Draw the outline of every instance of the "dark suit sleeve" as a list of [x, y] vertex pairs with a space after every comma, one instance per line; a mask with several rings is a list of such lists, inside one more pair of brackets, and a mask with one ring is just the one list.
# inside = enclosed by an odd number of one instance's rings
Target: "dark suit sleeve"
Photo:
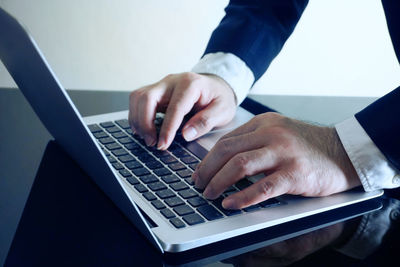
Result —
[[261, 77], [277, 54], [279, 53], [287, 39], [293, 31], [309, 0], [231, 0], [225, 10], [226, 14], [217, 28], [213, 32], [206, 49], [205, 54], [219, 52], [231, 53], [237, 56], [246, 63], [253, 73], [256, 81]]
[[392, 165], [398, 170], [400, 170], [400, 86], [396, 89], [382, 97], [355, 115], [356, 118], [371, 139]]
[[[355, 115], [356, 118], [361, 125], [375, 144], [393, 166], [400, 172], [400, 86], [396, 89], [382, 97]], [[382, 0], [383, 7], [385, 12], [388, 27], [391, 37], [394, 49], [398, 59], [400, 62], [400, 2], [397, 0]]]

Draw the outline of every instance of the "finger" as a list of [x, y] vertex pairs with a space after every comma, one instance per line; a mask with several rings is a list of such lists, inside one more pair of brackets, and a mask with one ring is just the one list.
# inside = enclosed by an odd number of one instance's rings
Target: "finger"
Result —
[[215, 174], [232, 158], [236, 155], [245, 151], [249, 151], [263, 147], [265, 144], [265, 136], [258, 136], [256, 132], [251, 132], [221, 140], [220, 139], [198, 166], [193, 175], [195, 183], [198, 188], [204, 188]]
[[172, 142], [179, 127], [182, 122], [185, 115], [190, 112], [190, 111], [194, 105], [198, 100], [200, 96], [200, 91], [195, 89], [191, 86], [185, 88], [178, 84], [177, 88], [173, 91], [170, 102], [167, 108], [161, 128], [159, 136], [159, 140], [157, 148], [163, 150], [167, 149]]
[[259, 181], [243, 190], [231, 195], [223, 200], [222, 204], [224, 208], [229, 209], [241, 209], [261, 202], [266, 200], [286, 193], [290, 191], [291, 184], [289, 180], [282, 172], [278, 171], [260, 180]]
[[131, 127], [133, 133], [135, 133], [137, 132], [136, 128], [137, 129], [136, 121], [135, 117], [137, 113], [137, 98], [138, 98], [136, 90], [130, 93], [129, 109], [128, 120]]
[[147, 146], [154, 146], [157, 141], [157, 136], [156, 129], [154, 123], [155, 118], [157, 110], [157, 103], [159, 102], [161, 91], [152, 90], [148, 92], [141, 100], [138, 104], [138, 109], [137, 113], [138, 123], [141, 135], [144, 139]]
[[252, 176], [259, 173], [268, 171], [275, 167], [277, 159], [272, 150], [268, 149], [268, 147], [264, 147], [259, 149], [248, 151], [238, 154], [228, 161], [222, 169], [211, 179], [206, 188], [203, 194], [206, 198], [211, 199], [215, 199], [219, 197], [228, 187], [232, 185], [246, 176]]
[[207, 133], [216, 126], [222, 125], [227, 122], [226, 114], [224, 113], [220, 104], [218, 101], [212, 101], [208, 106], [194, 115], [185, 125], [182, 130], [182, 134], [186, 141], [191, 141]]

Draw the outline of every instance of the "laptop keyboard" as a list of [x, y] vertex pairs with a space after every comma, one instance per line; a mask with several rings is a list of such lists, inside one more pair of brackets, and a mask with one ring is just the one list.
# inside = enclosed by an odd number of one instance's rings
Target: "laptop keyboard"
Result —
[[177, 137], [167, 151], [160, 151], [152, 147], [147, 147], [142, 139], [133, 134], [126, 119], [118, 120], [88, 125], [89, 129], [97, 140], [110, 163], [128, 183], [166, 219], [176, 228], [181, 228], [219, 219], [280, 204], [278, 200], [274, 198], [241, 210], [227, 210], [222, 207], [223, 198], [245, 188], [252, 183], [245, 178], [227, 189], [221, 197], [213, 201], [203, 198], [201, 190], [194, 187], [194, 183], [190, 177], [200, 160], [193, 152], [185, 148], [185, 142], [182, 137]]

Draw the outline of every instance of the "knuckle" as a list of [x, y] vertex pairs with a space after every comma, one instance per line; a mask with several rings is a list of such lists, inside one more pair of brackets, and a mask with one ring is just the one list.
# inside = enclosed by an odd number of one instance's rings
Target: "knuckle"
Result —
[[197, 80], [198, 80], [200, 76], [198, 74], [191, 72], [186, 72], [181, 74], [180, 82], [182, 86], [182, 87], [186, 88], [190, 88], [193, 83]]
[[175, 75], [176, 74], [169, 74], [165, 76], [162, 80], [170, 80], [174, 79]]
[[216, 145], [215, 144], [216, 149], [220, 155], [225, 155], [230, 154], [232, 147], [231, 141], [228, 137], [228, 139], [223, 139], [218, 141]]
[[266, 181], [260, 181], [260, 183], [258, 185], [258, 190], [260, 195], [262, 196], [269, 197], [271, 194], [273, 187], [274, 187], [273, 182], [272, 182], [268, 180]]
[[233, 164], [237, 169], [241, 176], [251, 175], [251, 162], [249, 158], [243, 154], [237, 154], [233, 159]]
[[204, 114], [197, 119], [196, 124], [197, 124], [199, 128], [208, 130], [212, 128], [214, 126], [211, 124], [211, 120], [209, 116]]

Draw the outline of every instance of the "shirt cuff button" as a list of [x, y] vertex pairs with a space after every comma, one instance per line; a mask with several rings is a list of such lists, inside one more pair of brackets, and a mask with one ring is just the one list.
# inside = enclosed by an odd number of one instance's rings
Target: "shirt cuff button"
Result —
[[396, 185], [400, 185], [400, 174], [397, 174], [393, 177], [392, 182], [392, 183]]

